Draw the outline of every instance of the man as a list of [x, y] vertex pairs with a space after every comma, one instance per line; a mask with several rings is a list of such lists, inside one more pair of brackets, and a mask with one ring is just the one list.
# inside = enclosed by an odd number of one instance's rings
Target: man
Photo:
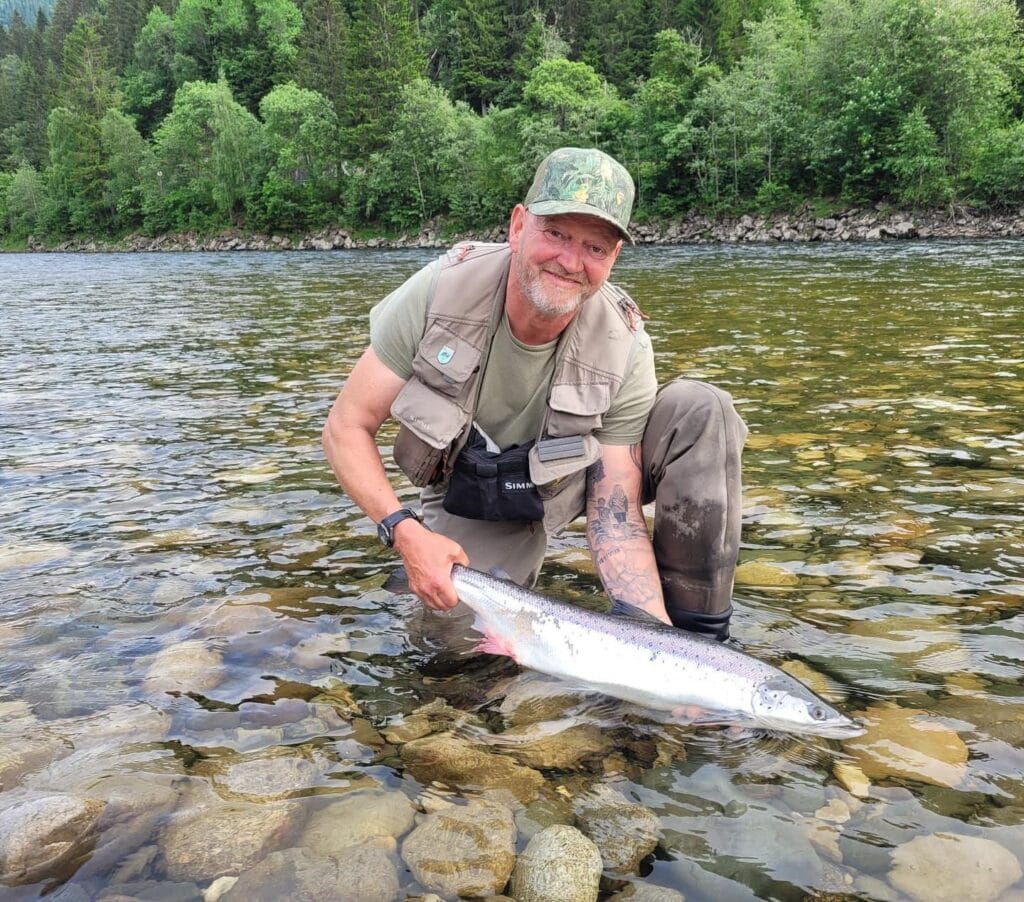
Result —
[[[402, 555], [412, 589], [430, 609], [446, 610], [458, 603], [449, 572], [456, 562], [485, 570], [500, 566], [521, 584], [532, 584], [540, 570], [549, 536], [585, 512], [589, 547], [608, 596], [636, 605], [664, 621], [720, 639], [727, 638], [740, 525], [740, 453], [746, 430], [726, 393], [703, 383], [677, 379], [658, 393], [651, 347], [635, 303], [607, 280], [625, 239], [634, 195], [633, 181], [621, 164], [595, 149], [561, 148], [542, 161], [526, 199], [511, 212], [507, 245], [462, 245], [415, 275], [370, 311], [370, 343], [340, 393], [324, 429], [324, 449], [339, 483], [378, 527], [382, 541]], [[393, 456], [414, 485], [422, 486], [423, 521], [399, 501], [387, 477], [375, 436], [389, 415], [401, 423]], [[641, 504], [656, 501], [653, 544]]]

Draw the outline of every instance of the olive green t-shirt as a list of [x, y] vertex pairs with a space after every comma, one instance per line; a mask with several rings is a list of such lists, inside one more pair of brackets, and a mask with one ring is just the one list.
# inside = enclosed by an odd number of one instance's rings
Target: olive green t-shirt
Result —
[[[549, 385], [554, 372], [557, 340], [538, 346], [526, 345], [516, 339], [504, 315], [491, 346], [476, 412], [476, 422], [503, 450], [536, 437], [544, 419]], [[424, 333], [430, 290], [439, 261], [423, 268], [376, 305], [370, 312], [371, 345], [382, 362], [400, 378], [409, 379], [413, 374], [412, 363], [419, 343]], [[594, 433], [600, 443], [610, 445], [629, 445], [640, 441], [657, 389], [653, 355], [648, 335], [641, 330], [636, 335], [627, 363], [623, 384], [615, 396], [599, 430]]]

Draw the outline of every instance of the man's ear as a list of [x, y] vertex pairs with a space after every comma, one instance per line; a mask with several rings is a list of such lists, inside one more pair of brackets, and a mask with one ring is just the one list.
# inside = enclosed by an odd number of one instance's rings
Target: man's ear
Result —
[[522, 234], [526, 224], [526, 220], [528, 212], [523, 204], [517, 204], [513, 209], [510, 218], [508, 233], [508, 242], [513, 252], [518, 250]]

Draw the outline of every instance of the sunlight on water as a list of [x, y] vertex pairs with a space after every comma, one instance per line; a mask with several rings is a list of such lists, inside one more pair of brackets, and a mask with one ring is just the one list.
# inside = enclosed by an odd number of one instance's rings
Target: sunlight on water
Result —
[[[365, 345], [368, 307], [431, 257], [425, 252], [217, 255], [0, 255], [0, 881], [0, 898], [34, 898], [58, 885], [61, 897], [197, 898], [222, 876], [278, 887], [262, 870], [277, 852], [300, 864], [343, 862], [357, 844], [393, 882], [364, 895], [394, 899], [439, 890], [414, 860], [413, 814], [489, 797], [514, 808], [518, 849], [550, 822], [590, 826], [609, 805], [634, 836], [653, 814], [652, 841], [601, 884], [609, 895], [627, 879], [676, 889], [689, 898], [924, 898], [910, 875], [925, 862], [982, 861], [987, 877], [970, 890], [974, 899], [1024, 893], [1024, 341], [1024, 247], [990, 243], [639, 248], [625, 251], [615, 273], [647, 314], [662, 380], [685, 374], [729, 389], [751, 430], [745, 453], [744, 537], [732, 633], [743, 650], [783, 667], [868, 726], [866, 736], [841, 743], [668, 726], [538, 688], [507, 661], [475, 660], [455, 673], [428, 667], [408, 637], [421, 619], [418, 604], [380, 588], [394, 560], [379, 547], [372, 524], [335, 488], [319, 447], [319, 431], [337, 388]], [[598, 585], [579, 529], [557, 539], [539, 588], [594, 604]], [[17, 852], [33, 812], [73, 826], [59, 850]]]

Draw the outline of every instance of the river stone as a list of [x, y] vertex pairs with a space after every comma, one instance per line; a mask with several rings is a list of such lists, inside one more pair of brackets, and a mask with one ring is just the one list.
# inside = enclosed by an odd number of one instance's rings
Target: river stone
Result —
[[763, 561], [748, 561], [739, 565], [735, 572], [735, 585], [741, 585], [767, 587], [790, 587], [799, 585], [800, 580], [795, 574], [778, 565]]
[[603, 864], [601, 855], [594, 843], [573, 827], [565, 825], [553, 825], [535, 835], [529, 842], [517, 860], [511, 881], [510, 895], [519, 902], [597, 902]]
[[414, 777], [424, 783], [438, 781], [464, 789], [507, 788], [521, 802], [528, 802], [536, 795], [543, 783], [543, 777], [539, 772], [519, 765], [506, 757], [480, 750], [468, 742], [447, 733], [434, 735], [406, 743], [401, 750], [401, 758]]
[[278, 800], [306, 793], [318, 784], [329, 766], [323, 759], [315, 761], [296, 755], [282, 755], [278, 754], [258, 757], [229, 764], [219, 773], [212, 775], [213, 786], [222, 797], [229, 799], [238, 799], [261, 802]]
[[641, 861], [654, 850], [661, 835], [660, 820], [644, 805], [629, 802], [622, 794], [608, 786], [600, 784], [576, 801], [576, 824], [596, 845], [601, 855], [605, 870], [619, 877], [637, 873]]
[[335, 633], [319, 632], [300, 641], [292, 648], [291, 655], [293, 662], [300, 666], [312, 670], [322, 670], [330, 666], [331, 662], [327, 655], [344, 653], [350, 651], [350, 643], [348, 637], [343, 634]]
[[150, 694], [175, 692], [186, 693], [193, 692], [202, 693], [218, 686], [226, 674], [220, 652], [200, 640], [187, 640], [164, 648], [152, 658], [143, 682], [143, 690]]
[[516, 826], [520, 835], [527, 841], [547, 827], [557, 824], [573, 825], [574, 817], [570, 802], [560, 795], [550, 798], [538, 798], [515, 813]]
[[685, 897], [679, 892], [669, 888], [647, 883], [632, 883], [622, 890], [609, 897], [608, 902], [623, 902], [628, 899], [632, 902], [684, 902]]
[[880, 705], [867, 708], [859, 717], [868, 730], [864, 735], [844, 742], [844, 747], [865, 776], [874, 780], [893, 777], [947, 787], [957, 787], [965, 776], [969, 749], [955, 731], [918, 711]]
[[391, 902], [399, 895], [399, 877], [394, 863], [386, 852], [373, 846], [356, 846], [346, 849], [336, 857], [321, 855], [304, 848], [292, 848], [272, 853], [239, 876], [238, 881], [219, 898], [224, 902], [308, 902]]
[[992, 902], [1003, 897], [1003, 892], [1022, 878], [1021, 864], [1013, 854], [1000, 844], [984, 838], [943, 833], [917, 837], [899, 846], [893, 853], [893, 867], [889, 874], [890, 882], [916, 902]]
[[163, 830], [159, 839], [166, 876], [172, 881], [213, 879], [225, 874], [234, 874], [252, 866], [274, 848], [284, 845], [294, 826], [297, 808], [286, 804], [270, 804], [257, 806], [235, 803], [211, 808], [205, 808], [172, 821]]
[[394, 791], [352, 793], [314, 812], [310, 817], [297, 845], [323, 856], [337, 855], [347, 847], [361, 844], [378, 837], [399, 838], [411, 829], [414, 823], [415, 809], [404, 793]]
[[516, 831], [511, 812], [503, 806], [491, 802], [477, 801], [462, 807], [454, 807], [429, 815], [415, 828], [402, 845], [402, 856], [418, 882], [444, 895], [466, 897], [482, 897], [500, 893], [507, 883], [515, 861]]
[[11, 885], [33, 883], [43, 879], [72, 873], [79, 862], [92, 848], [97, 838], [97, 825], [106, 806], [102, 801], [61, 795], [47, 795], [25, 799], [0, 810], [0, 883]]
[[818, 695], [835, 702], [842, 701], [845, 695], [837, 692], [835, 686], [823, 675], [802, 661], [791, 658], [780, 665], [782, 670], [802, 683]]
[[568, 726], [552, 724], [537, 723], [511, 727], [501, 734], [502, 740], [509, 739], [515, 742], [508, 749], [508, 754], [520, 763], [529, 767], [567, 769], [572, 768], [584, 759], [609, 753], [613, 747], [612, 740], [607, 733], [594, 724], [570, 722]]
[[559, 681], [534, 672], [526, 671], [509, 681], [499, 709], [508, 725], [523, 725], [538, 722], [556, 720], [565, 716], [567, 711], [580, 701], [580, 692]]

